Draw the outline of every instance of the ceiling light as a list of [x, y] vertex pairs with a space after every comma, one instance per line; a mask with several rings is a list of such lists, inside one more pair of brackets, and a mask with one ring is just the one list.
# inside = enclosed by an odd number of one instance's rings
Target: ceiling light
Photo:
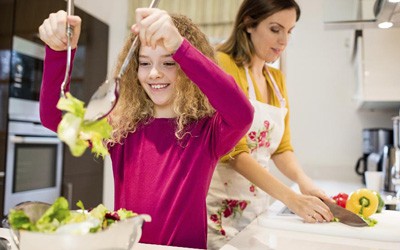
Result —
[[394, 3], [399, 3], [400, 1], [400, 0], [389, 0], [389, 2]]
[[378, 24], [378, 27], [382, 29], [386, 29], [392, 27], [393, 25], [393, 23], [391, 22], [382, 22]]

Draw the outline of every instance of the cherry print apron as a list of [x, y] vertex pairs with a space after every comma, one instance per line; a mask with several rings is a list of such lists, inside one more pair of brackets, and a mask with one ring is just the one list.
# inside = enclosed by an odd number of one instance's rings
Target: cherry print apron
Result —
[[[229, 240], [243, 229], [260, 214], [268, 208], [269, 204], [269, 195], [264, 192], [230, 167], [228, 163], [218, 163], [212, 179], [207, 199], [208, 219], [208, 244], [209, 249], [219, 249]], [[249, 88], [249, 100], [253, 106], [255, 111], [252, 125], [247, 134], [247, 143], [252, 157], [257, 160], [260, 165], [269, 170], [270, 160], [271, 156], [279, 146], [284, 132], [285, 126], [284, 121], [287, 111], [285, 102], [273, 77], [265, 66], [266, 71], [273, 84], [275, 94], [280, 101], [280, 107], [269, 105], [256, 100], [254, 85], [247, 68], [245, 68], [247, 80]]]

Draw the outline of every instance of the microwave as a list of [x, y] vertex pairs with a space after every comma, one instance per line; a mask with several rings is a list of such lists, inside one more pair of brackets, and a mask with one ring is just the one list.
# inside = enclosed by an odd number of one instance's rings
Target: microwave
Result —
[[35, 101], [39, 100], [40, 89], [43, 71], [43, 65], [45, 50], [44, 46], [17, 36], [13, 36], [13, 48], [11, 52], [10, 83], [10, 91], [9, 96], [15, 98]]
[[9, 116], [10, 120], [17, 120], [39, 122], [39, 99], [43, 70], [43, 65], [45, 53], [45, 46], [17, 36], [14, 36], [12, 49], [10, 55], [10, 76], [9, 99]]

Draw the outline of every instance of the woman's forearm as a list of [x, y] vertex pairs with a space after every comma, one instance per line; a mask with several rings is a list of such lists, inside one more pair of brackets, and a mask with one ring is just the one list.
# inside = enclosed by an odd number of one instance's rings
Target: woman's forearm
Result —
[[275, 155], [272, 156], [272, 160], [273, 160], [277, 168], [287, 177], [294, 182], [300, 185], [302, 183], [311, 181], [311, 180], [305, 173], [299, 163], [295, 155], [292, 151], [285, 151], [285, 152]]
[[331, 200], [320, 188], [315, 185], [313, 180], [305, 173], [297, 160], [295, 154], [291, 151], [287, 151], [273, 156], [272, 155], [272, 160], [273, 160], [277, 168], [287, 177], [293, 181], [298, 184], [301, 193], [318, 197], [324, 200]]
[[267, 193], [272, 197], [283, 202], [283, 203], [287, 204], [296, 194], [295, 192], [284, 184], [274, 176], [267, 170], [261, 166], [260, 166], [258, 162], [247, 153], [241, 153], [231, 160], [231, 164], [234, 170], [236, 171], [262, 190]]

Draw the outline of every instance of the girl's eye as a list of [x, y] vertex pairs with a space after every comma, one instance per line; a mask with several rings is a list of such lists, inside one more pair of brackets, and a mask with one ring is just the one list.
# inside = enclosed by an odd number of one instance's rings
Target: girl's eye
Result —
[[140, 66], [144, 67], [149, 65], [151, 64], [147, 62], [143, 62], [139, 61], [139, 66]]
[[176, 62], [174, 61], [170, 62], [164, 62], [164, 65], [167, 67], [172, 67], [176, 65]]

